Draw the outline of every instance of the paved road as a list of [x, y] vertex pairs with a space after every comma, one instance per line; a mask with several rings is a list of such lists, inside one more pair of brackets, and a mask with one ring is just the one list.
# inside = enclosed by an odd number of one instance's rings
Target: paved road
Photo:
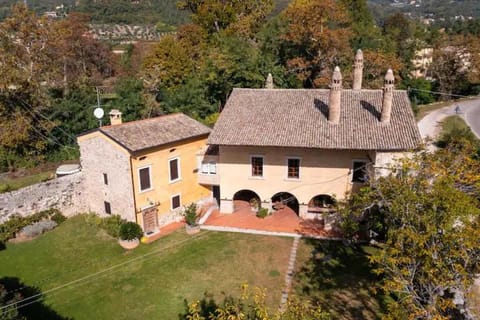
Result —
[[480, 98], [475, 99], [459, 102], [454, 102], [450, 105], [432, 112], [428, 114], [418, 122], [418, 125], [422, 138], [428, 137], [433, 138], [437, 137], [441, 129], [441, 122], [447, 117], [455, 114], [455, 109], [458, 104], [461, 110], [459, 115], [465, 120], [475, 134], [480, 138]]

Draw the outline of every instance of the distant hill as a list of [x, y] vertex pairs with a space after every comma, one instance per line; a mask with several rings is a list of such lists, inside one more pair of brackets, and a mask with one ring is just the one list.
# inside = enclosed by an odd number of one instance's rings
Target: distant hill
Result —
[[[176, 7], [177, 0], [53, 0], [26, 0], [29, 7], [40, 13], [48, 11], [54, 11], [57, 6], [64, 4], [68, 10], [87, 12], [92, 17], [93, 23], [101, 24], [106, 23], [111, 24], [154, 25], [161, 22], [167, 25], [176, 26], [189, 21], [188, 12], [179, 11]], [[402, 12], [417, 17], [431, 17], [435, 19], [460, 17], [458, 16], [480, 18], [480, 0], [368, 0], [369, 5], [378, 21], [382, 21], [386, 16], [398, 12]], [[22, 2], [18, 0], [0, 0], [0, 21], [7, 15], [12, 4]], [[275, 6], [272, 16], [279, 14], [292, 0], [274, 0]]]
[[461, 19], [460, 15], [465, 18], [469, 17], [480, 18], [480, 0], [369, 0], [369, 6], [375, 14], [373, 15], [379, 20], [383, 20], [383, 18], [393, 13], [400, 12], [408, 14], [414, 17], [428, 17], [436, 19], [444, 18], [445, 19], [454, 18]]
[[[47, 11], [54, 11], [57, 6], [64, 4], [67, 11], [78, 11], [86, 13], [90, 15], [93, 23], [102, 24], [111, 24], [154, 25], [160, 22], [164, 24], [175, 26], [182, 24], [189, 21], [189, 15], [187, 12], [178, 10], [176, 6], [177, 0], [138, 0], [134, 1], [130, 0], [27, 0], [28, 7], [42, 14]], [[0, 20], [8, 15], [9, 10], [12, 5], [22, 1], [14, 0], [0, 0]]]

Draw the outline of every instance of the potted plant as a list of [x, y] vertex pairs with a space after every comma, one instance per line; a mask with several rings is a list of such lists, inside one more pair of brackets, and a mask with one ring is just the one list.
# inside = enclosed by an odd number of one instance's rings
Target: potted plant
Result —
[[141, 228], [137, 223], [131, 222], [125, 222], [121, 224], [119, 231], [119, 243], [123, 248], [128, 250], [136, 248], [140, 243], [139, 239], [143, 236], [143, 232]]
[[195, 203], [191, 203], [191, 204], [184, 208], [183, 217], [184, 215], [186, 226], [186, 230], [187, 234], [194, 234], [199, 232], [200, 230], [200, 226], [198, 225], [198, 221], [197, 206]]
[[251, 209], [254, 213], [257, 213], [260, 207], [260, 203], [259, 199], [255, 198], [253, 198], [249, 200], [249, 202]]

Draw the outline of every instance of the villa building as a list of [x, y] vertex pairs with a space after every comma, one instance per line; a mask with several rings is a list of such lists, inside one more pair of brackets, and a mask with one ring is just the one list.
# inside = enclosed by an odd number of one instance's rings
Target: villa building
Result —
[[216, 163], [215, 172], [209, 172], [210, 184], [216, 189], [220, 199], [220, 212], [231, 213], [236, 211], [236, 200], [260, 202], [262, 206], [272, 210], [287, 205], [304, 218], [313, 218], [319, 213], [330, 211], [335, 201], [356, 190], [368, 180], [386, 173], [386, 167], [396, 159], [419, 147], [421, 139], [406, 90], [394, 90], [394, 76], [392, 70], [387, 71], [383, 90], [362, 89], [363, 55], [359, 49], [355, 58], [353, 89], [342, 89], [342, 77], [339, 67], [335, 68], [330, 89], [274, 89], [270, 78], [266, 89], [234, 89], [207, 141], [213, 151], [205, 163]]

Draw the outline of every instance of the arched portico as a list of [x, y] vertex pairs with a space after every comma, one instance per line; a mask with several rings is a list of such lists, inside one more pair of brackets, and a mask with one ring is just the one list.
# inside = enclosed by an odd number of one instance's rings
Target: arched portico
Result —
[[319, 194], [310, 199], [308, 203], [308, 207], [307, 211], [310, 213], [317, 213], [334, 212], [336, 207], [336, 200], [331, 196], [327, 194]]
[[259, 206], [261, 202], [261, 200], [257, 193], [251, 190], [245, 189], [238, 191], [234, 194], [233, 199], [233, 210], [234, 212], [242, 208], [249, 207], [254, 202], [256, 202]]
[[271, 197], [272, 205], [272, 209], [277, 210], [283, 209], [287, 207], [294, 211], [298, 216], [299, 214], [299, 202], [297, 198], [292, 194], [288, 192], [279, 192], [277, 193]]

